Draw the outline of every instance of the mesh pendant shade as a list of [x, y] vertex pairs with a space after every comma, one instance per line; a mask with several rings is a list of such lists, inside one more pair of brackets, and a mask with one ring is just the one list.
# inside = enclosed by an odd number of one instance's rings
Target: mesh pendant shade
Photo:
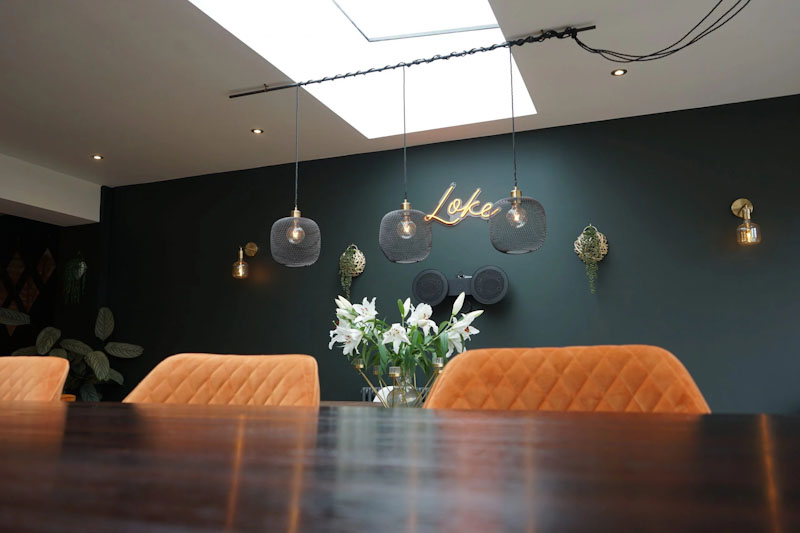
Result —
[[[489, 228], [490, 240], [495, 249], [501, 252], [509, 254], [524, 254], [538, 249], [544, 244], [546, 236], [546, 216], [543, 206], [537, 201], [531, 198], [519, 196], [502, 199], [493, 205], [500, 210], [489, 219]], [[512, 209], [516, 208], [516, 214]]]
[[[395, 263], [415, 263], [426, 259], [430, 253], [432, 246], [432, 233], [431, 222], [425, 220], [425, 214], [419, 210], [409, 209], [400, 209], [388, 213], [382, 218], [379, 234], [379, 246], [388, 260]], [[414, 226], [413, 236], [403, 231], [411, 222]]]
[[299, 267], [308, 266], [316, 262], [320, 254], [321, 238], [319, 227], [313, 220], [299, 216], [290, 216], [278, 220], [272, 225], [270, 237], [271, 253], [276, 262], [289, 267]]

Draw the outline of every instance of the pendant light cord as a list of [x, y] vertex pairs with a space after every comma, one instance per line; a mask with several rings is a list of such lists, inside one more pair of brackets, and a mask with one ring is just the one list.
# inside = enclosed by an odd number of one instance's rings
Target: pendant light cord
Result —
[[403, 106], [403, 174], [404, 196], [404, 200], [408, 202], [407, 183], [407, 140], [406, 117], [406, 71], [405, 66], [402, 69], [402, 84]]
[[511, 51], [511, 47], [509, 47], [509, 60], [510, 78], [511, 100], [511, 113], [512, 135], [513, 168], [514, 183], [514, 187], [517, 188], [517, 165], [516, 158], [515, 135], [515, 121], [514, 100], [513, 77], [513, 57]]
[[296, 117], [295, 115], [296, 123], [295, 147], [296, 149], [295, 172], [295, 210], [299, 209], [298, 208], [298, 196], [299, 174], [299, 86], [296, 87]]

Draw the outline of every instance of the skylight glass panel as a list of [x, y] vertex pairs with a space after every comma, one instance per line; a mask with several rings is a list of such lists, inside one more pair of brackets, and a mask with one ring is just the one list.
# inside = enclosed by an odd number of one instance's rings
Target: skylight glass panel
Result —
[[370, 0], [334, 0], [339, 7], [367, 39], [376, 40], [434, 33], [441, 33], [476, 29], [497, 28], [497, 23], [493, 12], [487, 0], [406, 0], [394, 2]]
[[[404, 39], [369, 42], [331, 0], [258, 1], [253, 0], [189, 0], [198, 8], [296, 82], [485, 46], [505, 41], [500, 29], [453, 33]], [[407, 126], [409, 133], [510, 118], [510, 102], [508, 49], [499, 50], [406, 68]], [[403, 134], [402, 97], [402, 70], [397, 70], [304, 86], [306, 90], [368, 139]], [[516, 116], [536, 114], [536, 109], [514, 62], [514, 95]], [[280, 80], [262, 80], [254, 73], [253, 84]], [[277, 93], [269, 93], [261, 98], [278, 98]], [[407, 32], [410, 26], [405, 26], [397, 29]]]

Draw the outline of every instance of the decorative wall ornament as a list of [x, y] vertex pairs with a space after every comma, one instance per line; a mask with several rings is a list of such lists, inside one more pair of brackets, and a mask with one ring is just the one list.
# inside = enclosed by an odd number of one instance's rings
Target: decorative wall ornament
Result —
[[524, 197], [518, 187], [515, 138], [515, 122], [513, 88], [513, 58], [509, 47], [509, 62], [511, 103], [512, 147], [514, 187], [509, 197], [494, 203], [499, 212], [489, 219], [489, 234], [491, 243], [498, 251], [509, 254], [523, 254], [537, 250], [544, 244], [546, 237], [546, 217], [544, 209], [541, 203], [531, 197]]
[[341, 286], [347, 299], [350, 300], [350, 291], [353, 279], [365, 271], [366, 259], [364, 253], [354, 244], [350, 244], [341, 255], [339, 261], [339, 271]]
[[88, 270], [88, 266], [81, 252], [78, 252], [76, 256], [66, 262], [64, 269], [64, 282], [63, 295], [65, 303], [79, 303], [85, 291], [86, 281], [86, 277]]
[[[445, 191], [433, 212], [425, 216], [426, 221], [434, 220], [448, 226], [452, 226], [457, 224], [468, 217], [473, 217], [488, 220], [501, 210], [495, 207], [491, 202], [487, 202], [482, 205], [478, 198], [482, 191], [481, 188], [477, 188], [466, 202], [458, 198], [449, 199], [456, 186], [454, 181]], [[447, 202], [447, 207], [442, 211], [443, 207]], [[448, 218], [443, 218], [446, 211]]]
[[608, 242], [604, 234], [600, 233], [595, 226], [589, 224], [578, 237], [574, 243], [574, 249], [579, 258], [585, 263], [587, 276], [589, 280], [590, 291], [593, 295], [596, 291], [596, 283], [598, 272], [598, 264], [605, 256], [608, 252]]

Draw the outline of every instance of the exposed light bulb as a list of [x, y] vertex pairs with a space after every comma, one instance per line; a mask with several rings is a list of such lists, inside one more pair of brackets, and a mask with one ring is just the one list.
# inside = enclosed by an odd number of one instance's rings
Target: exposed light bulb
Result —
[[759, 244], [761, 241], [761, 231], [759, 225], [746, 218], [746, 220], [738, 226], [736, 231], [738, 244], [745, 246], [749, 246]]
[[506, 218], [509, 224], [514, 228], [522, 228], [526, 224], [528, 220], [528, 216], [526, 210], [520, 206], [515, 203], [506, 213]]
[[305, 233], [304, 229], [300, 226], [298, 221], [294, 220], [292, 224], [287, 231], [286, 236], [288, 240], [291, 244], [298, 244], [302, 242], [305, 237]]
[[232, 274], [235, 279], [246, 279], [249, 274], [249, 265], [244, 261], [243, 256], [243, 250], [240, 246], [238, 256], [238, 260], [233, 263], [233, 269]]
[[405, 240], [410, 239], [416, 234], [416, 224], [412, 221], [408, 215], [405, 215], [402, 221], [398, 222], [396, 229], [398, 236]]

